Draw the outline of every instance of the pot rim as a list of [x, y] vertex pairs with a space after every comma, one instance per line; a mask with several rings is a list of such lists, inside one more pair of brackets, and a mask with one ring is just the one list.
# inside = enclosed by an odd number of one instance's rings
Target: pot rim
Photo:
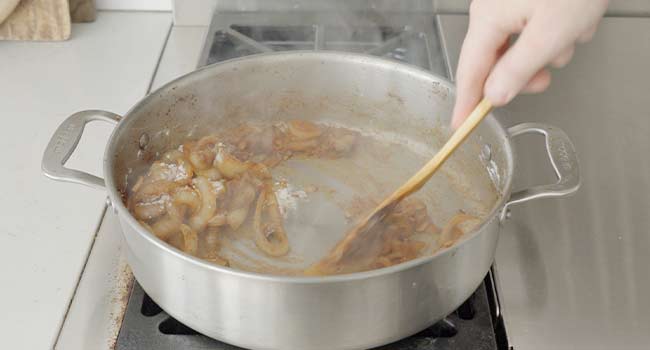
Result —
[[236, 58], [205, 66], [183, 75], [165, 84], [142, 98], [127, 112], [111, 134], [104, 152], [103, 169], [108, 194], [112, 206], [120, 216], [151, 244], [175, 257], [209, 270], [238, 277], [282, 283], [299, 284], [338, 283], [375, 278], [425, 265], [440, 256], [453, 254], [463, 246], [481, 234], [493, 221], [497, 220], [511, 194], [514, 169], [514, 154], [509, 135], [504, 127], [497, 120], [491, 112], [482, 122], [491, 124], [505, 142], [505, 152], [507, 159], [506, 180], [496, 202], [484, 221], [472, 232], [463, 236], [460, 241], [450, 247], [439, 250], [435, 253], [392, 266], [365, 271], [345, 274], [318, 276], [294, 276], [276, 275], [245, 271], [210, 263], [200, 258], [189, 255], [161, 240], [139, 223], [131, 214], [123, 203], [121, 193], [117, 190], [112, 171], [116, 145], [114, 141], [121, 132], [129, 126], [131, 114], [135, 113], [157, 95], [169, 91], [173, 86], [221, 71], [228, 70], [232, 64], [264, 59], [289, 60], [307, 56], [350, 62], [355, 61], [376, 66], [390, 66], [389, 68], [420, 79], [433, 79], [449, 89], [450, 97], [455, 96], [455, 85], [445, 78], [416, 66], [365, 54], [335, 51], [306, 51], [300, 51], [263, 53]]

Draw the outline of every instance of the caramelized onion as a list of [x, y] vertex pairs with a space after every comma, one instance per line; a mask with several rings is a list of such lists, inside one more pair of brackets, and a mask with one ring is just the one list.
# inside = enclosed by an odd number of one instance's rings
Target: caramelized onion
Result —
[[258, 248], [271, 256], [282, 256], [287, 254], [289, 250], [289, 245], [287, 236], [283, 226], [282, 218], [277, 200], [270, 186], [266, 186], [260, 194], [257, 203], [254, 218], [255, 242]]
[[181, 222], [174, 218], [169, 215], [166, 215], [151, 225], [151, 230], [156, 236], [162, 240], [167, 240], [172, 234], [177, 232], [180, 228]]
[[[273, 179], [270, 169], [295, 156], [329, 158], [340, 157], [354, 149], [360, 134], [347, 129], [323, 126], [305, 120], [293, 120], [275, 125], [259, 126], [244, 123], [218, 134], [210, 135], [163, 153], [131, 187], [128, 192], [127, 205], [134, 217], [159, 238], [187, 253], [220, 265], [229, 266], [229, 261], [219, 254], [222, 236], [243, 231], [247, 220], [252, 221], [254, 242], [256, 247], [267, 255], [274, 257], [286, 255], [290, 249], [278, 201], [272, 187]], [[380, 238], [364, 245], [351, 245], [344, 249], [334, 250], [335, 255], [308, 269], [305, 273], [325, 274], [351, 272], [397, 264], [417, 257], [427, 244], [413, 239], [424, 234], [437, 233], [438, 229], [429, 218], [425, 204], [417, 199], [407, 199], [386, 216]], [[450, 246], [463, 234], [458, 225], [472, 217], [461, 213], [450, 221], [438, 238], [439, 246]], [[360, 201], [358, 211], [353, 207], [345, 212], [352, 220], [366, 211]], [[319, 190], [312, 185], [304, 188], [306, 194]]]
[[198, 236], [196, 232], [186, 225], [182, 224], [180, 227], [180, 231], [183, 237], [183, 246], [182, 250], [189, 254], [195, 255], [197, 251], [198, 247]]
[[151, 220], [156, 218], [162, 215], [166, 212], [166, 207], [163, 199], [162, 198], [157, 202], [134, 203], [133, 210], [134, 215], [137, 219], [146, 220]]
[[186, 143], [183, 148], [185, 154], [193, 166], [198, 170], [203, 170], [211, 167], [216, 153], [216, 147], [219, 141], [213, 134], [202, 138], [196, 143]]
[[204, 231], [204, 235], [205, 247], [204, 245], [205, 256], [209, 256], [210, 254], [215, 253], [219, 249], [220, 243], [218, 228], [210, 227]]
[[215, 254], [215, 255], [207, 257], [205, 257], [205, 261], [206, 260], [213, 263], [218, 265], [223, 266], [229, 267], [230, 265], [228, 260], [223, 258], [218, 255]]
[[226, 219], [227, 224], [234, 230], [238, 229], [243, 223], [245, 221], [249, 211], [249, 208], [238, 208], [228, 212]]
[[264, 180], [268, 180], [272, 179], [272, 176], [270, 171], [266, 165], [259, 163], [258, 163], [251, 165], [249, 173], [254, 177], [258, 179]]
[[224, 186], [217, 187], [205, 177], [198, 176], [193, 181], [193, 185], [198, 192], [201, 198], [201, 205], [199, 209], [189, 220], [189, 226], [196, 231], [201, 231], [206, 227], [208, 222], [214, 215], [216, 211], [216, 203], [217, 195], [224, 190]]
[[181, 151], [177, 150], [170, 150], [165, 153], [161, 156], [161, 160], [166, 163], [175, 163], [179, 160], [184, 158], [184, 154]]
[[230, 199], [230, 202], [228, 206], [227, 222], [230, 227], [235, 230], [241, 226], [247, 217], [251, 203], [255, 200], [256, 194], [256, 190], [250, 182], [244, 179], [237, 179], [229, 182], [228, 191]]
[[229, 179], [233, 179], [247, 171], [249, 167], [249, 164], [241, 161], [228, 153], [222, 148], [218, 151], [214, 160], [214, 164], [220, 173], [225, 177]]
[[226, 224], [227, 224], [227, 215], [224, 213], [218, 213], [212, 217], [208, 222], [207, 225], [210, 227], [215, 227], [222, 226]]
[[184, 221], [187, 212], [193, 213], [197, 211], [201, 204], [200, 196], [197, 194], [195, 190], [188, 186], [184, 186], [173, 191], [171, 202], [168, 202], [167, 209], [167, 213], [178, 221]]
[[440, 247], [446, 248], [452, 246], [464, 233], [458, 226], [466, 221], [473, 220], [479, 220], [476, 216], [469, 215], [464, 213], [465, 212], [460, 212], [451, 218], [447, 224], [443, 229], [438, 239], [438, 243]]
[[288, 132], [297, 140], [305, 140], [312, 139], [316, 138], [320, 136], [322, 132], [320, 128], [315, 124], [311, 122], [303, 120], [292, 120], [287, 123], [288, 128]]
[[161, 181], [167, 181], [179, 184], [185, 184], [189, 183], [193, 175], [193, 168], [182, 158], [178, 158], [175, 163], [169, 163], [158, 161], [153, 163], [146, 177], [145, 183], [149, 183]]
[[192, 212], [196, 211], [201, 205], [201, 199], [198, 193], [192, 188], [188, 186], [184, 186], [175, 190], [172, 197], [172, 203], [175, 205], [184, 205], [188, 207]]
[[170, 181], [164, 180], [159, 181], [151, 182], [143, 184], [140, 188], [139, 191], [134, 194], [134, 202], [149, 202], [154, 201], [178, 186], [179, 185]]
[[197, 170], [196, 172], [198, 176], [202, 176], [207, 178], [211, 181], [215, 181], [219, 180], [223, 177], [222, 176], [218, 169], [214, 168], [215, 167], [210, 167], [210, 168], [202, 170]]

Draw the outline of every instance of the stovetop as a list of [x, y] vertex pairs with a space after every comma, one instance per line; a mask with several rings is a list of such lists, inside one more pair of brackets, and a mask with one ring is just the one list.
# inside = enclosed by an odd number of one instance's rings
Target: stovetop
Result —
[[[388, 58], [415, 65], [446, 77], [451, 77], [450, 69], [438, 28], [438, 20], [432, 11], [407, 11], [409, 0], [399, 10], [393, 9], [388, 12], [380, 12], [373, 8], [358, 8], [354, 11], [344, 13], [306, 7], [298, 8], [294, 11], [218, 11], [214, 14], [198, 66], [216, 63], [233, 58], [268, 52], [294, 50], [334, 50], [364, 53]], [[509, 348], [499, 309], [498, 299], [491, 272], [484, 282], [468, 300], [453, 313], [420, 333], [377, 349], [392, 350], [464, 350], [493, 350]], [[116, 344], [116, 350], [147, 349], [196, 349], [229, 350], [240, 348], [220, 342], [199, 334], [168, 315], [150, 299], [136, 282], [132, 290]]]
[[228, 59], [250, 55], [276, 51], [307, 50], [331, 50], [362, 53], [384, 57], [415, 65], [448, 77], [450, 72], [439, 35], [437, 20], [432, 13], [410, 13], [400, 12], [382, 13], [370, 11], [349, 12], [345, 13], [321, 11], [303, 11], [298, 14], [289, 12], [218, 12], [214, 15], [200, 59], [199, 66], [220, 62]]

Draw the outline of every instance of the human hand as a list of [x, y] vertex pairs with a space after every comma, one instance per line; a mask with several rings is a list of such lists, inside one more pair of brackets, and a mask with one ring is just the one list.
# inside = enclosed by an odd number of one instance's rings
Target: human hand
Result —
[[[452, 121], [452, 127], [458, 127], [484, 95], [496, 107], [507, 104], [520, 92], [535, 93], [543, 91], [549, 86], [551, 78], [549, 71], [545, 67], [549, 65], [558, 68], [568, 64], [573, 54], [575, 44], [589, 41], [596, 30], [597, 25], [607, 6], [607, 0], [474, 0], [470, 7], [470, 21], [468, 31], [462, 46], [456, 77], [457, 85], [457, 94]], [[518, 39], [510, 47], [510, 36], [521, 33]]]

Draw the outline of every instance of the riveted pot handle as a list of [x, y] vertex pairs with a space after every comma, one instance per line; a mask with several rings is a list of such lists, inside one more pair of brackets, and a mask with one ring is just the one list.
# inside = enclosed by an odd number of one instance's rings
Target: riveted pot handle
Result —
[[580, 186], [579, 166], [575, 148], [565, 132], [555, 127], [547, 125], [535, 123], [524, 123], [513, 126], [507, 130], [511, 138], [526, 134], [542, 134], [545, 138], [546, 150], [555, 173], [558, 179], [556, 183], [544, 185], [535, 186], [513, 193], [502, 211], [502, 219], [506, 216], [509, 206], [538, 198], [567, 196], [577, 191]]
[[103, 179], [91, 174], [77, 170], [66, 168], [65, 164], [76, 148], [82, 136], [85, 125], [92, 121], [99, 120], [116, 124], [122, 118], [118, 115], [110, 112], [99, 110], [86, 110], [74, 114], [67, 118], [57, 129], [53, 135], [45, 150], [42, 161], [42, 170], [46, 176], [55, 180], [77, 183], [101, 189], [105, 188], [105, 183]]

